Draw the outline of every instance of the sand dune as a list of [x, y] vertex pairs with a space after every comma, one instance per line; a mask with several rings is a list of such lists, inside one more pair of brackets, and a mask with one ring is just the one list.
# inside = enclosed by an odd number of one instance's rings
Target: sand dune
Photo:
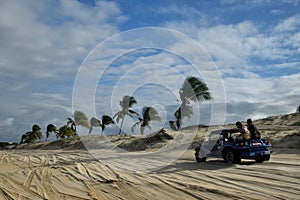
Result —
[[18, 150], [16, 151], [4, 151], [0, 152], [1, 159], [0, 188], [0, 195], [1, 199], [227, 199], [295, 199], [299, 197], [300, 193], [299, 187], [300, 181], [300, 175], [299, 171], [300, 163], [299, 151], [292, 154], [284, 154], [278, 153], [272, 156], [271, 161], [261, 164], [254, 163], [253, 161], [245, 161], [240, 165], [232, 165], [224, 163], [219, 159], [211, 159], [204, 163], [195, 163], [193, 156], [193, 151], [190, 150], [176, 162], [158, 171], [147, 174], [141, 174], [127, 173], [113, 169], [92, 158], [87, 151], [54, 151], [56, 150], [47, 151], [39, 150], [31, 152]]
[[[189, 149], [178, 159], [174, 163], [148, 173], [137, 173], [121, 170], [123, 166], [110, 166], [103, 160], [97, 160], [84, 148], [82, 141], [58, 141], [54, 143], [43, 143], [14, 147], [14, 149], [0, 151], [0, 199], [121, 199], [255, 199], [299, 199], [300, 193], [299, 185], [300, 181], [300, 164], [299, 125], [295, 124], [299, 119], [299, 115], [274, 117], [267, 120], [261, 120], [256, 122], [263, 130], [263, 134], [273, 140], [276, 145], [270, 161], [262, 163], [256, 163], [251, 160], [244, 160], [240, 165], [225, 164], [222, 159], [209, 158], [206, 163], [199, 163], [195, 162], [193, 149]], [[131, 136], [110, 138], [116, 146], [138, 152], [145, 155], [164, 146], [173, 140], [164, 134], [164, 137], [140, 140]], [[164, 161], [159, 159], [155, 161], [147, 159], [140, 156], [140, 161], [145, 167]], [[205, 127], [199, 130], [196, 140], [200, 141], [205, 131]], [[99, 141], [95, 140], [95, 136], [93, 145], [99, 145]], [[167, 133], [174, 136], [176, 133], [168, 131]], [[130, 145], [138, 145], [131, 148]]]

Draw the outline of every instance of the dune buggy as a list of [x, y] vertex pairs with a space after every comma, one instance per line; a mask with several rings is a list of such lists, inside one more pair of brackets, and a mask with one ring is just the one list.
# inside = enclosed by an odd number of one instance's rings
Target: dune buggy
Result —
[[222, 130], [212, 131], [209, 137], [205, 138], [205, 139], [201, 146], [197, 146], [195, 149], [195, 157], [198, 162], [205, 162], [207, 157], [222, 157], [225, 162], [233, 163], [237, 164], [241, 162], [241, 159], [254, 159], [257, 163], [261, 163], [270, 159], [270, 155], [274, 152], [270, 149], [272, 144], [264, 139], [260, 139], [243, 141], [236, 141], [234, 133], [231, 129], [224, 129]]

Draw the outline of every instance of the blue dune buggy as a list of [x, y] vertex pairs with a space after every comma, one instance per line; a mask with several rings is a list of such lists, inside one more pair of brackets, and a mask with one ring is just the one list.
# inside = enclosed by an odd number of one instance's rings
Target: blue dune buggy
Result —
[[198, 162], [205, 162], [207, 157], [214, 157], [223, 158], [225, 162], [233, 163], [237, 164], [241, 162], [241, 159], [254, 159], [257, 163], [261, 163], [270, 159], [270, 155], [274, 152], [270, 149], [272, 144], [264, 139], [260, 139], [243, 141], [236, 141], [232, 129], [224, 129], [222, 130], [212, 131], [209, 137], [205, 139], [201, 146], [197, 146], [195, 149], [195, 157]]

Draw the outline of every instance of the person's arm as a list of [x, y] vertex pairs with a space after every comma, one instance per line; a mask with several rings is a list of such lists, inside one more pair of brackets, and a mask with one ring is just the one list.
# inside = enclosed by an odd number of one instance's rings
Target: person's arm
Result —
[[260, 133], [256, 125], [254, 124], [253, 123], [254, 131], [255, 133], [260, 134]]
[[232, 128], [234, 129], [230, 129], [230, 133], [235, 133], [240, 132], [240, 130], [236, 128]]

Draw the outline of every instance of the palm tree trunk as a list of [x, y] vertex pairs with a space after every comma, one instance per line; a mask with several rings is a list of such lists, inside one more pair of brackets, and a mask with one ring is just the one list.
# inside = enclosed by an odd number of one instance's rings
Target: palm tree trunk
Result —
[[101, 125], [101, 136], [103, 136], [104, 128], [105, 130], [105, 125], [103, 125], [105, 124]]
[[177, 130], [179, 131], [181, 127], [182, 123], [181, 119], [177, 119], [176, 124], [178, 129]]
[[141, 135], [144, 135], [145, 126], [142, 126], [141, 125], [140, 130]]
[[93, 127], [94, 126], [90, 126], [88, 135], [90, 135], [92, 133]]
[[124, 120], [124, 116], [123, 118], [120, 126], [119, 134], [120, 136], [121, 132]]

